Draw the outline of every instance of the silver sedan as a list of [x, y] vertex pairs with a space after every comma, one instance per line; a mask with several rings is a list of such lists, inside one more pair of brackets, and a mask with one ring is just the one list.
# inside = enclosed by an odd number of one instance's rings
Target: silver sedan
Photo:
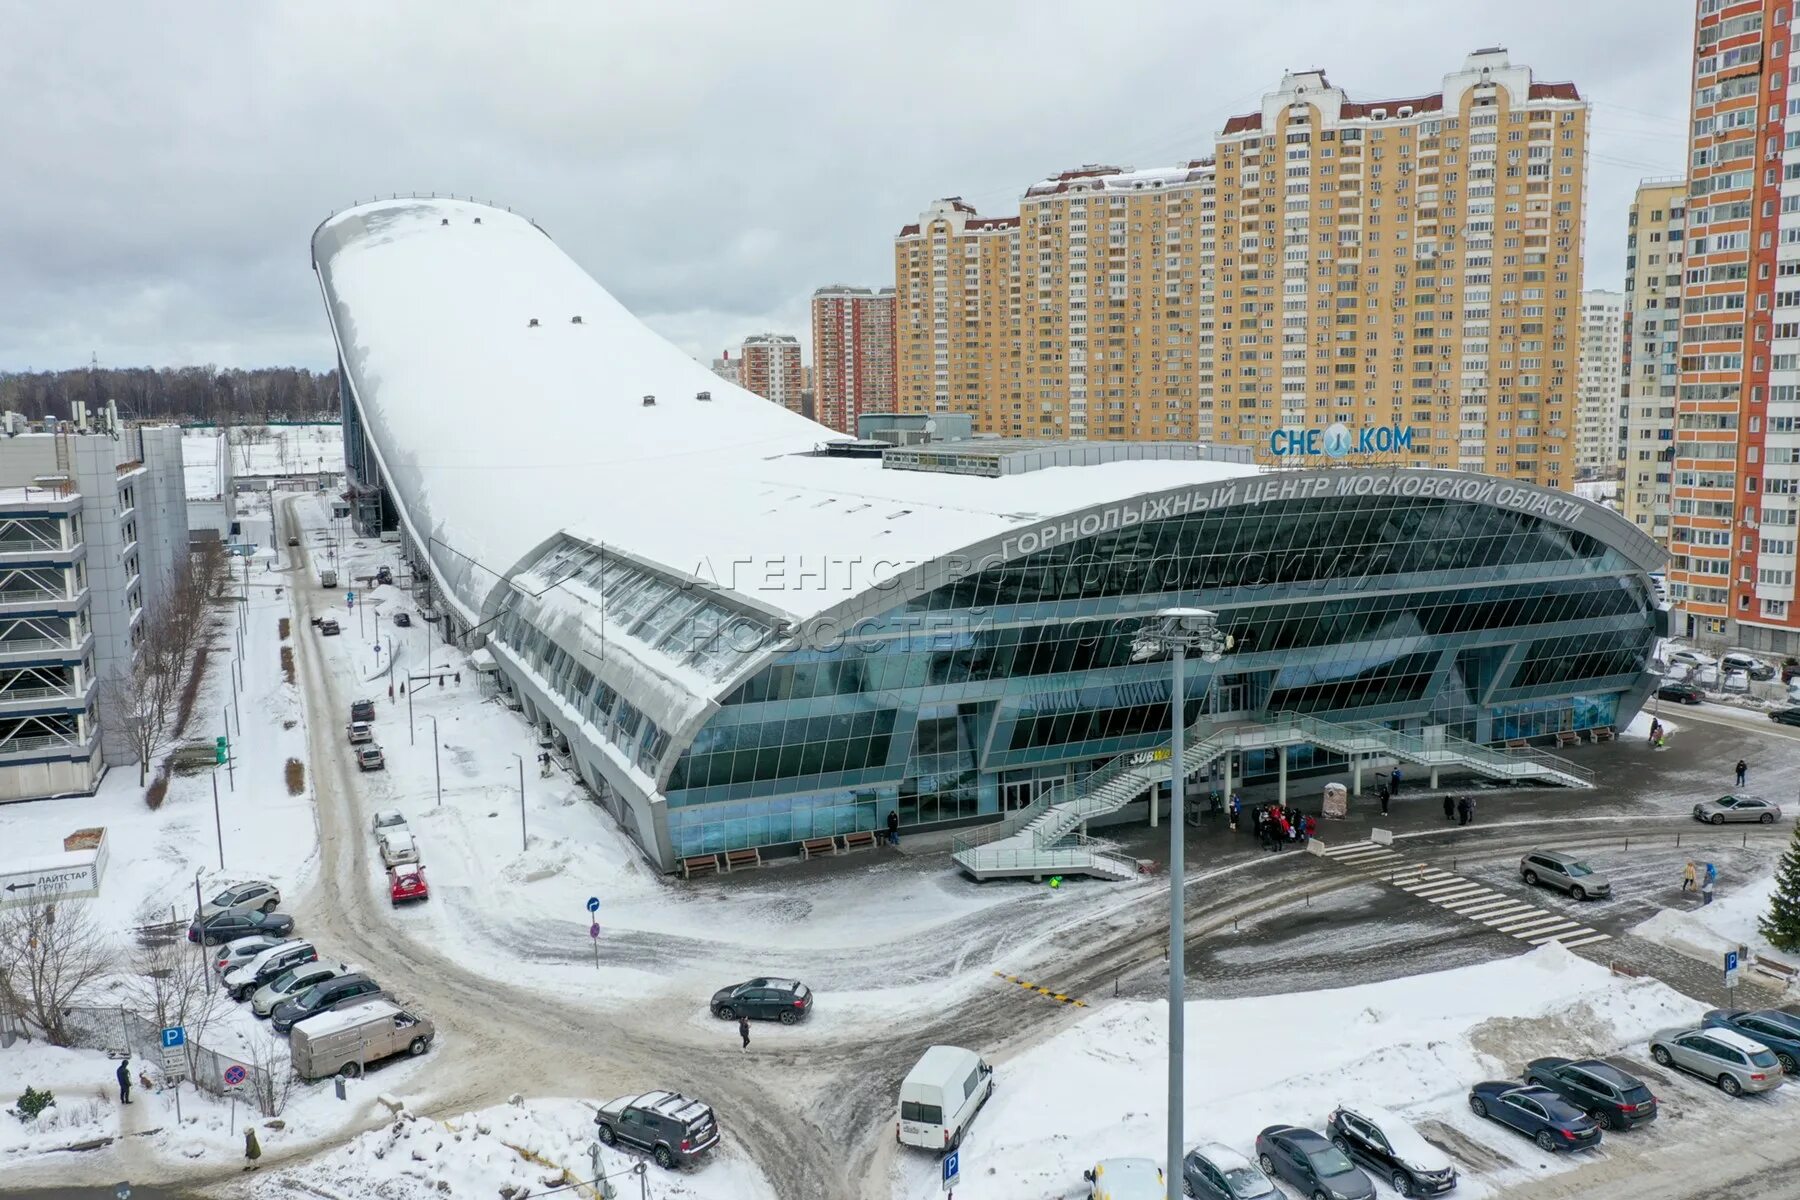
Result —
[[1782, 811], [1777, 804], [1757, 796], [1731, 793], [1716, 800], [1697, 803], [1693, 809], [1694, 820], [1716, 825], [1732, 822], [1745, 822], [1771, 824], [1780, 819]]

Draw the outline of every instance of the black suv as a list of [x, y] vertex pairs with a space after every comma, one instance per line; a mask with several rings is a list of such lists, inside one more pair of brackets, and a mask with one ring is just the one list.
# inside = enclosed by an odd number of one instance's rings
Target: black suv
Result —
[[621, 1144], [650, 1152], [658, 1165], [666, 1169], [690, 1165], [717, 1145], [720, 1133], [710, 1106], [668, 1091], [655, 1091], [636, 1096], [620, 1097], [599, 1108], [594, 1117], [599, 1141], [609, 1146]]
[[1657, 1115], [1659, 1103], [1642, 1080], [1603, 1061], [1592, 1059], [1573, 1061], [1557, 1057], [1545, 1057], [1528, 1062], [1523, 1078], [1525, 1083], [1546, 1087], [1588, 1114], [1604, 1130], [1624, 1130], [1652, 1121]]
[[350, 711], [350, 719], [352, 723], [359, 722], [374, 722], [376, 714], [374, 701], [367, 699], [359, 699], [352, 703]]
[[288, 1033], [298, 1021], [360, 997], [371, 996], [382, 990], [368, 974], [353, 973], [339, 976], [315, 985], [276, 1006], [270, 1014], [271, 1024], [279, 1032]]
[[778, 1020], [784, 1024], [793, 1024], [809, 1015], [814, 996], [803, 983], [786, 979], [758, 978], [736, 985], [731, 985], [716, 992], [711, 999], [711, 1010], [714, 1016], [726, 1020], [734, 1020], [740, 1015], [758, 1019]]
[[1702, 703], [1706, 698], [1705, 690], [1688, 681], [1672, 681], [1662, 684], [1657, 691], [1657, 695], [1661, 698], [1685, 704], [1696, 705]]
[[1327, 1122], [1327, 1133], [1334, 1145], [1351, 1159], [1370, 1169], [1378, 1178], [1387, 1179], [1401, 1196], [1433, 1196], [1455, 1189], [1458, 1177], [1449, 1157], [1421, 1137], [1405, 1119], [1378, 1107], [1359, 1105], [1354, 1108], [1340, 1106], [1331, 1113]]

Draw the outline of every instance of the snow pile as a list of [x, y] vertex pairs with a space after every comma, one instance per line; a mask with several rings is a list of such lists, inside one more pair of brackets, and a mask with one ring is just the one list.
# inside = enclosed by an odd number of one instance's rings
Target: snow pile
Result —
[[[1758, 921], [1769, 909], [1775, 882], [1773, 873], [1760, 876], [1717, 898], [1714, 903], [1683, 911], [1665, 909], [1633, 928], [1634, 934], [1715, 965], [1721, 964], [1724, 951], [1746, 946], [1756, 953], [1770, 954], [1771, 948], [1759, 932]], [[1786, 962], [1791, 956], [1776, 954]]]
[[[1546, 1054], [1609, 1054], [1667, 1025], [1697, 1017], [1704, 1007], [1651, 979], [1623, 980], [1553, 944], [1525, 955], [1462, 969], [1334, 990], [1187, 1004], [1187, 1144], [1220, 1141], [1251, 1156], [1257, 1132], [1273, 1123], [1319, 1126], [1335, 1103], [1382, 1104], [1412, 1119], [1452, 1122], [1479, 1140], [1485, 1131], [1467, 1127], [1465, 1097], [1468, 1086], [1484, 1078], [1517, 1077], [1527, 1059]], [[1166, 1069], [1166, 1005], [1158, 1003], [1114, 1004], [997, 1068], [998, 1090], [965, 1139], [965, 1160], [981, 1164], [956, 1189], [969, 1200], [1019, 1200], [1067, 1193], [1094, 1162], [1109, 1156], [1160, 1156], [1166, 1119], [1162, 1083]], [[935, 1158], [902, 1151], [896, 1163], [895, 1195], [924, 1200], [939, 1191]]]
[[[378, 1197], [389, 1200], [512, 1195], [519, 1200], [574, 1183], [589, 1183], [594, 1177], [590, 1148], [594, 1144], [593, 1105], [578, 1100], [556, 1099], [495, 1107], [440, 1122], [405, 1112], [385, 1127], [363, 1135], [318, 1160], [283, 1170], [260, 1181], [255, 1195], [287, 1197], [301, 1190], [322, 1197]], [[734, 1200], [771, 1194], [758, 1172], [746, 1161], [721, 1148], [697, 1168], [670, 1173], [648, 1164], [655, 1196], [699, 1200]], [[640, 1160], [621, 1152], [602, 1150], [599, 1165], [621, 1195], [637, 1196], [639, 1183], [631, 1173]], [[585, 1187], [559, 1195], [592, 1195]]]
[[[0, 1165], [34, 1154], [52, 1152], [113, 1135], [117, 1129], [116, 1091], [109, 1091], [116, 1065], [100, 1053], [63, 1050], [40, 1043], [21, 1042], [0, 1052]], [[27, 1087], [51, 1093], [56, 1102], [33, 1120], [22, 1121], [11, 1111]]]

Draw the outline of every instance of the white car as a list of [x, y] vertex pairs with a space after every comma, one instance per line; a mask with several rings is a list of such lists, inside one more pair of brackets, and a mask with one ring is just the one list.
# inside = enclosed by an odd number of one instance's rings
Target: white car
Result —
[[251, 997], [251, 1004], [256, 1017], [268, 1017], [276, 1005], [313, 985], [346, 973], [345, 966], [313, 961], [294, 966], [282, 972], [256, 990]]
[[1721, 678], [1719, 668], [1715, 665], [1700, 665], [1693, 676], [1693, 681], [1705, 688], [1715, 688], [1719, 686]]
[[265, 880], [252, 880], [228, 885], [205, 902], [201, 907], [200, 914], [202, 918], [226, 911], [255, 909], [267, 913], [272, 913], [279, 907], [281, 896], [275, 885]]
[[407, 820], [399, 809], [389, 808], [376, 811], [372, 820], [372, 829], [378, 840], [381, 836], [384, 830], [397, 829], [404, 831], [408, 829]]
[[1716, 665], [1716, 660], [1700, 652], [1686, 649], [1675, 649], [1668, 654], [1667, 659], [1671, 664], [1682, 664], [1692, 666], [1709, 666]]
[[1730, 693], [1740, 693], [1747, 694], [1750, 688], [1750, 676], [1748, 672], [1741, 670], [1731, 670], [1726, 673], [1721, 686], [1723, 691]]
[[417, 863], [421, 860], [415, 838], [405, 826], [383, 829], [376, 837], [384, 865], [391, 868], [403, 863]]
[[217, 972], [221, 977], [228, 972], [247, 963], [264, 951], [281, 943], [282, 939], [262, 934], [256, 934], [234, 940], [214, 949], [214, 964]]

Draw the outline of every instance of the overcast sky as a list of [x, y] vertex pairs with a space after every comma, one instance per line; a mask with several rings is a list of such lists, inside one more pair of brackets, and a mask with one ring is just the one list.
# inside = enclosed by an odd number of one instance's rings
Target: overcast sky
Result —
[[1586, 286], [1622, 286], [1625, 208], [1638, 178], [1682, 171], [1693, 0], [1507, 0], [1503, 3], [1139, 0], [1064, 5], [1052, 0], [614, 0], [403, 3], [52, 3], [0, 0], [0, 370], [103, 364], [331, 365], [332, 351], [307, 253], [311, 230], [333, 210], [380, 193], [435, 190], [493, 200], [533, 216], [574, 258], [640, 316], [695, 356], [708, 356], [763, 328], [806, 335], [806, 297], [820, 283], [892, 284], [892, 236], [933, 198], [960, 193], [986, 214], [1016, 214], [1018, 194], [1036, 178], [1090, 161], [1143, 167], [1207, 154], [1225, 115], [1254, 109], [1286, 68], [1318, 67], [1361, 100], [1432, 92], [1471, 48], [1500, 43], [1544, 80], [1574, 80], [1594, 105]]

